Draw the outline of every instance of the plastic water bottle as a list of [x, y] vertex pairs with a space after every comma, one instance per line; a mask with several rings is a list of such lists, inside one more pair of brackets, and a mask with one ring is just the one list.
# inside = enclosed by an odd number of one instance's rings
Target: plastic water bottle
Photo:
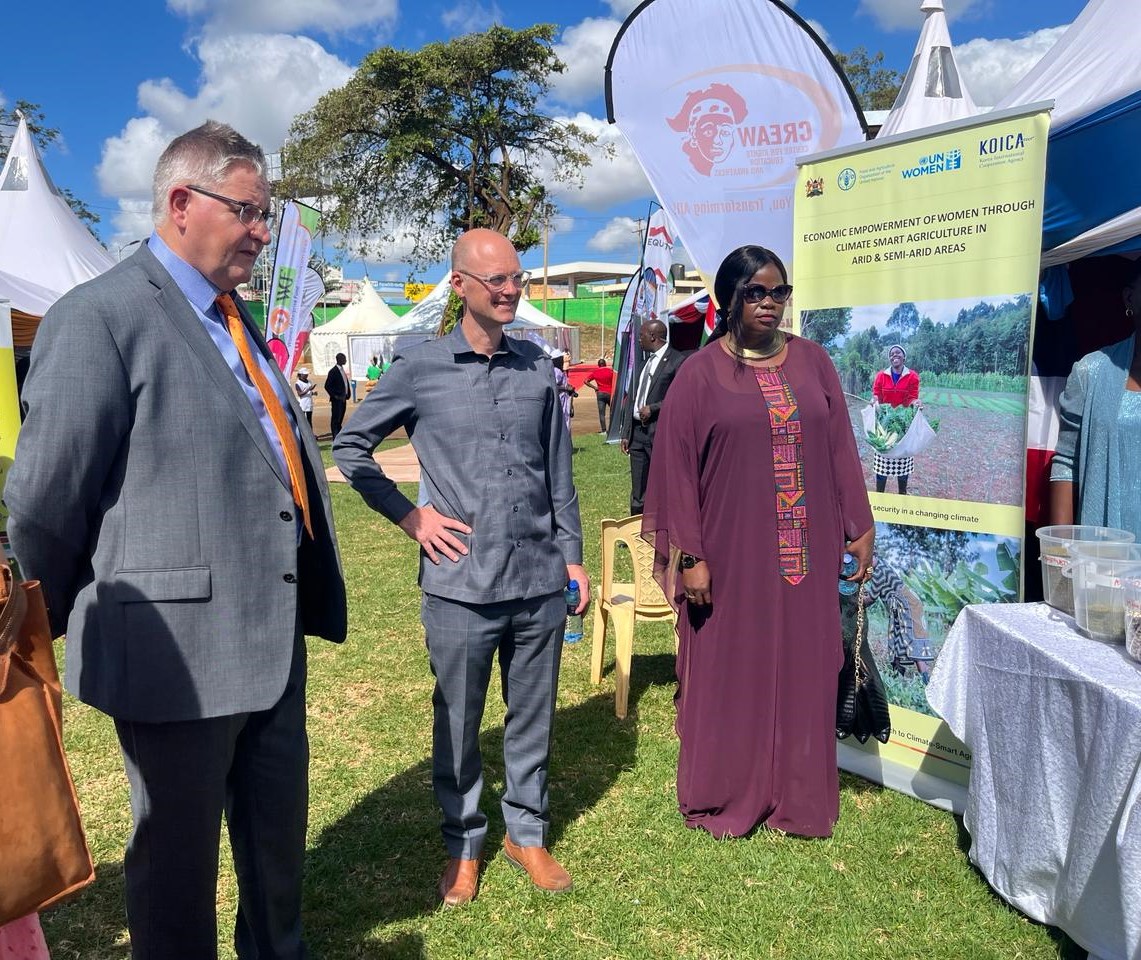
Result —
[[843, 562], [841, 570], [841, 577], [839, 580], [839, 591], [842, 596], [851, 596], [857, 593], [859, 586], [859, 581], [843, 579], [855, 573], [858, 568], [858, 562], [855, 557], [846, 552], [843, 555]]
[[575, 612], [581, 600], [581, 594], [577, 580], [569, 580], [564, 592], [567, 614], [564, 635], [564, 642], [570, 644], [579, 642], [583, 637], [583, 617]]

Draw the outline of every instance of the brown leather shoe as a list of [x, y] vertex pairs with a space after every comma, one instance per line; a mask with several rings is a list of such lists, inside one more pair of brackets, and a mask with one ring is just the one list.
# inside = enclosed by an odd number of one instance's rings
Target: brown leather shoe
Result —
[[456, 907], [470, 902], [475, 898], [478, 888], [480, 859], [472, 859], [450, 858], [446, 868], [438, 884], [438, 893], [445, 907]]
[[512, 841], [509, 836], [505, 836], [503, 842], [504, 856], [515, 866], [526, 871], [535, 886], [547, 892], [558, 893], [570, 891], [573, 885], [572, 879], [566, 870], [553, 858], [545, 847], [535, 846], [520, 847]]

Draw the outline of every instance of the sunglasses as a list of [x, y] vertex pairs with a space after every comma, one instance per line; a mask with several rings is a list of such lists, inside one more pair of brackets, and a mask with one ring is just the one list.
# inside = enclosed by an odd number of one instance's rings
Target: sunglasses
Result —
[[794, 288], [789, 284], [778, 284], [770, 289], [762, 284], [749, 284], [742, 288], [742, 297], [745, 303], [756, 304], [769, 297], [777, 304], [784, 304], [792, 294]]

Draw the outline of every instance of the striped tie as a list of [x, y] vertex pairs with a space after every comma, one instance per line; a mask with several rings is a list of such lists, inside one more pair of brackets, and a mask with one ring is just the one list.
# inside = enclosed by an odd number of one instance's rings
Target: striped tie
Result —
[[280, 400], [252, 354], [240, 315], [230, 295], [222, 294], [215, 301], [226, 321], [228, 330], [236, 346], [250, 381], [256, 388], [270, 417], [284, 454], [288, 470], [294, 500], [301, 511], [304, 527], [312, 540], [313, 536], [311, 525], [308, 495], [300, 452], [295, 436]]

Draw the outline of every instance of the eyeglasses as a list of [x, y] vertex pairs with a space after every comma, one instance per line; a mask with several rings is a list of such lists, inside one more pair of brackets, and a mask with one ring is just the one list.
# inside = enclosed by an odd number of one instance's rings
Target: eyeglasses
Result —
[[479, 281], [486, 285], [492, 292], [498, 292], [506, 288], [509, 281], [513, 282], [521, 290], [529, 281], [531, 277], [531, 271], [522, 271], [511, 274], [496, 274], [489, 276], [482, 276], [457, 268], [456, 271]]
[[792, 294], [794, 288], [789, 284], [779, 284], [771, 288], [765, 286], [761, 284], [749, 284], [742, 289], [742, 296], [745, 303], [758, 303], [770, 296], [776, 304], [784, 304]]
[[252, 203], [238, 200], [215, 193], [195, 185], [187, 185], [187, 189], [227, 204], [234, 208], [240, 222], [247, 227], [265, 223], [267, 230], [271, 228], [272, 209], [264, 209]]

